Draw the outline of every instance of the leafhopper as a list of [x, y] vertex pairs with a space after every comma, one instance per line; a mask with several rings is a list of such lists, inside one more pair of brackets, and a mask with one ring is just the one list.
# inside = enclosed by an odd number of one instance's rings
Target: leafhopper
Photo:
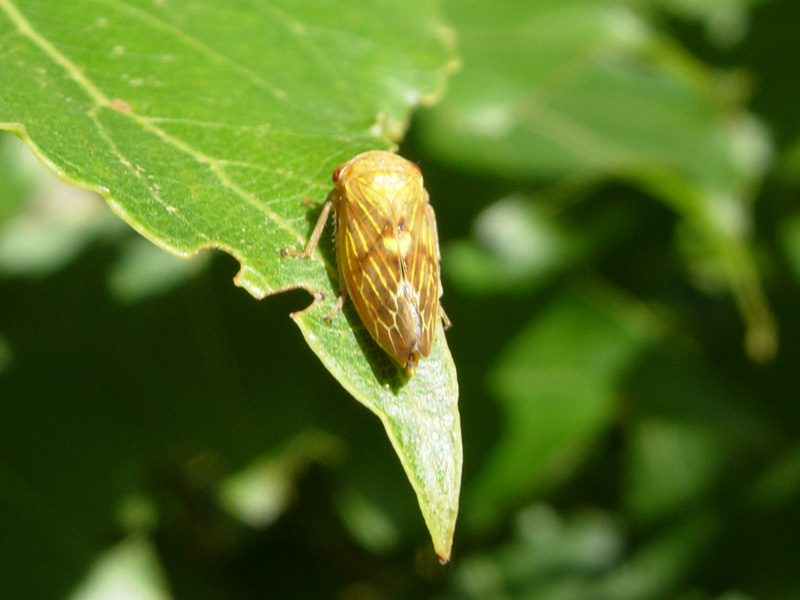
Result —
[[371, 338], [412, 376], [421, 357], [430, 356], [438, 318], [442, 318], [447, 328], [451, 324], [441, 307], [440, 255], [435, 215], [418, 166], [394, 153], [383, 151], [369, 151], [358, 155], [336, 168], [332, 176], [335, 186], [327, 198], [315, 227], [304, 250], [285, 250], [281, 253], [309, 257], [318, 243], [331, 209], [335, 211], [335, 244], [340, 293], [335, 310], [340, 309], [346, 296], [350, 297]]

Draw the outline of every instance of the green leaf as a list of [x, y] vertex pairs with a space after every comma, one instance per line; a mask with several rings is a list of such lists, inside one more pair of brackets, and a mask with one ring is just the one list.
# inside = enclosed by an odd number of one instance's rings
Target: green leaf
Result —
[[466, 0], [450, 0], [446, 5], [459, 34], [465, 67], [454, 79], [446, 100], [423, 115], [421, 133], [424, 143], [445, 160], [476, 171], [532, 179], [557, 179], [573, 182], [619, 178], [645, 189], [683, 217], [685, 235], [693, 241], [686, 255], [698, 283], [707, 290], [721, 283], [731, 290], [748, 325], [746, 348], [755, 360], [769, 360], [776, 352], [777, 338], [773, 318], [766, 303], [749, 242], [751, 225], [750, 202], [771, 160], [772, 145], [760, 123], [741, 106], [747, 91], [742, 78], [719, 76], [695, 60], [623, 2], [502, 0], [480, 7]]
[[787, 261], [791, 268], [796, 280], [800, 281], [800, 215], [792, 215], [783, 222], [780, 231], [780, 240], [782, 244]]
[[95, 563], [86, 579], [70, 596], [70, 600], [101, 600], [106, 598], [123, 596], [132, 600], [169, 600], [173, 597], [169, 592], [166, 577], [159, 562], [156, 549], [148, 540], [138, 536], [131, 536], [103, 553]]
[[218, 489], [219, 502], [228, 512], [244, 522], [254, 527], [263, 527], [272, 523], [286, 510], [296, 492], [295, 482], [313, 462], [334, 463], [342, 452], [339, 440], [329, 434], [319, 431], [306, 431], [294, 439], [277, 453], [260, 457], [240, 471], [227, 478]]
[[24, 201], [36, 186], [36, 176], [31, 173], [32, 169], [29, 168], [29, 163], [35, 163], [30, 158], [30, 153], [26, 153], [28, 160], [14, 147], [20, 144], [8, 135], [0, 135], [0, 180], [2, 184], [0, 188], [0, 224], [4, 224], [5, 220], [15, 215]]
[[454, 242], [445, 247], [444, 252], [450, 278], [463, 288], [474, 293], [493, 294], [526, 290], [542, 285], [572, 261], [579, 252], [576, 241], [559, 228], [555, 220], [530, 199], [519, 194], [505, 197], [490, 205], [477, 216], [473, 225], [473, 240]]
[[693, 510], [668, 529], [652, 533], [643, 543], [637, 543], [624, 521], [615, 515], [595, 509], [573, 508], [564, 515], [547, 505], [533, 505], [517, 514], [511, 539], [498, 547], [486, 549], [461, 561], [454, 575], [456, 592], [445, 597], [472, 600], [491, 598], [535, 598], [583, 600], [641, 600], [649, 598], [678, 597], [673, 590], [683, 582], [701, 554], [719, 530], [719, 524], [701, 510]]
[[371, 340], [350, 310], [328, 322], [324, 319], [337, 295], [336, 268], [328, 246], [310, 260], [280, 259], [280, 249], [305, 245], [316, 214], [302, 200], [325, 200], [332, 170], [341, 162], [363, 150], [390, 147], [404, 129], [411, 107], [438, 95], [453, 59], [445, 29], [427, 2], [269, 2], [100, 2], [83, 0], [57, 5], [45, 0], [0, 0], [0, 77], [5, 87], [0, 102], [0, 127], [18, 135], [50, 170], [72, 185], [101, 192], [115, 212], [146, 238], [175, 255], [188, 257], [208, 248], [224, 249], [241, 263], [236, 283], [258, 297], [302, 286], [321, 300], [294, 316], [310, 347], [346, 389], [381, 418], [413, 486], [440, 557], [448, 558], [457, 509], [461, 467], [461, 450], [455, 369], [441, 329], [433, 352], [409, 382]]
[[165, 253], [142, 238], [136, 237], [122, 244], [120, 258], [108, 275], [109, 292], [120, 302], [133, 303], [155, 295], [167, 293], [195, 275], [207, 265], [210, 254], [202, 254], [189, 262]]
[[491, 527], [504, 512], [534, 491], [540, 492], [567, 477], [586, 455], [587, 449], [613, 420], [619, 381], [652, 338], [657, 327], [652, 316], [641, 306], [614, 298], [599, 288], [586, 288], [581, 294], [570, 293], [557, 299], [512, 342], [500, 358], [491, 378], [492, 388], [504, 411], [505, 426], [503, 435], [495, 447], [481, 474], [467, 495], [469, 524], [478, 529]]
[[[705, 24], [707, 37], [718, 45], [726, 47], [739, 42], [748, 33], [748, 13], [753, 6], [765, 0], [648, 0], [649, 4], [657, 8], [661, 8], [683, 18], [696, 20]], [[637, 2], [631, 2], [635, 6]]]
[[[111, 238], [126, 227], [107, 208], [103, 201], [97, 194], [68, 186], [45, 171], [46, 176], [37, 185], [29, 200], [17, 214], [0, 225], [0, 275], [40, 277], [49, 275], [70, 263], [91, 243], [100, 238]], [[162, 255], [168, 255], [155, 249]]]
[[713, 432], [693, 424], [681, 423], [659, 418], [644, 419], [630, 428], [626, 493], [626, 501], [629, 514], [641, 522], [652, 522], [673, 512], [685, 511], [701, 502], [703, 494], [714, 485], [724, 463], [726, 449]]

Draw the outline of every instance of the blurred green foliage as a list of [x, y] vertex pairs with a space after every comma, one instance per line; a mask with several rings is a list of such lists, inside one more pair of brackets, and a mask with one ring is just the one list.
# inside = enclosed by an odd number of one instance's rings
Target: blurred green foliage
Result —
[[312, 356], [286, 314], [307, 304], [307, 294], [295, 290], [257, 302], [229, 284], [238, 265], [220, 252], [185, 262], [153, 249], [115, 219], [98, 198], [32, 173], [22, 143], [0, 136], [0, 534], [2, 597], [100, 599], [122, 588], [133, 598], [335, 597], [347, 600], [397, 598], [742, 599], [800, 597], [800, 371], [800, 117], [799, 5], [791, 1], [684, 0], [446, 1], [441, 8], [457, 39], [463, 62], [440, 104], [418, 111], [401, 152], [421, 164], [438, 218], [443, 253], [444, 305], [455, 326], [446, 334], [458, 367], [465, 459], [461, 509], [451, 566], [438, 566], [410, 489], [377, 420], [361, 409]]

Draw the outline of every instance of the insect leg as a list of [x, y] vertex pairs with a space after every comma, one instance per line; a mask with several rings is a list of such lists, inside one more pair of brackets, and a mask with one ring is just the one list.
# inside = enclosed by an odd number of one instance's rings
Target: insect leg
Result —
[[282, 258], [288, 255], [295, 256], [300, 256], [304, 258], [308, 258], [316, 247], [318, 243], [334, 202], [333, 192], [330, 193], [323, 207], [321, 213], [305, 248], [301, 250], [285, 248], [280, 251]]
[[439, 315], [443, 321], [444, 329], [446, 330], [448, 329], [453, 325], [440, 303], [439, 308]]
[[324, 318], [329, 324], [332, 320], [336, 313], [342, 310], [344, 300], [346, 292], [345, 292], [339, 296], [334, 306]]

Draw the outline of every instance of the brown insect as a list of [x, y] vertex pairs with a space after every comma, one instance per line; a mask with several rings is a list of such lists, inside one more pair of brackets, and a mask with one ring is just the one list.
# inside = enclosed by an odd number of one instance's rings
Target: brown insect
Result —
[[345, 296], [349, 295], [370, 336], [412, 376], [421, 357], [429, 357], [435, 333], [437, 318], [441, 317], [449, 328], [450, 322], [439, 303], [442, 290], [440, 279], [440, 255], [435, 217], [419, 168], [413, 163], [393, 153], [384, 151], [369, 151], [358, 155], [338, 167], [333, 174], [334, 189], [329, 195], [304, 251], [284, 250], [282, 254], [294, 254], [308, 257], [317, 245], [332, 206], [335, 212], [335, 243], [339, 277], [340, 296], [333, 312], [341, 307]]

